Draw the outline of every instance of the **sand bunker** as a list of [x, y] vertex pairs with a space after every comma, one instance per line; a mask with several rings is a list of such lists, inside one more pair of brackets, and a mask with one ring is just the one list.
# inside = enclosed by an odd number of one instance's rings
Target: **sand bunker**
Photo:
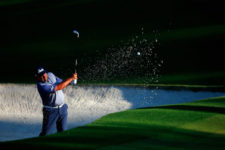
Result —
[[[212, 97], [223, 96], [225, 93], [221, 92], [207, 92], [209, 91], [196, 92], [185, 90], [170, 90], [154, 89], [135, 87], [126, 87], [106, 86], [102, 87], [98, 86], [78, 86], [74, 87], [70, 86], [64, 90], [65, 96], [65, 100], [69, 107], [68, 111], [69, 115], [68, 120], [68, 129], [84, 125], [93, 121], [107, 114], [135, 108], [148, 107], [169, 104], [173, 104], [192, 101]], [[4, 141], [20, 139], [34, 137], [38, 136], [41, 130], [42, 118], [42, 106], [41, 99], [38, 93], [35, 85], [9, 84], [0, 84], [0, 141]]]

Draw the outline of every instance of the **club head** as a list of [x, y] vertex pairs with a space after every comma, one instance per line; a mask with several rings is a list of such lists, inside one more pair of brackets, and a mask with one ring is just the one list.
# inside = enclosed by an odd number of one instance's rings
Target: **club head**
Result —
[[73, 30], [73, 33], [77, 35], [77, 38], [79, 38], [79, 32], [77, 30]]

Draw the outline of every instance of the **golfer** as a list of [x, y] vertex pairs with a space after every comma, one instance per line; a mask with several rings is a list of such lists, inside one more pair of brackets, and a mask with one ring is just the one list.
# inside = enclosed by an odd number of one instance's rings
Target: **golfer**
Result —
[[40, 136], [51, 134], [52, 129], [56, 126], [57, 130], [57, 132], [61, 132], [67, 129], [67, 118], [68, 114], [67, 109], [68, 107], [66, 103], [65, 105], [64, 99], [64, 95], [62, 91], [62, 89], [63, 89], [69, 85], [74, 79], [77, 79], [77, 75], [76, 73], [71, 77], [64, 81], [56, 76], [52, 73], [51, 72], [47, 72], [43, 67], [38, 67], [37, 70], [36, 74], [37, 80], [37, 88], [43, 103], [43, 117], [42, 130], [40, 134]]

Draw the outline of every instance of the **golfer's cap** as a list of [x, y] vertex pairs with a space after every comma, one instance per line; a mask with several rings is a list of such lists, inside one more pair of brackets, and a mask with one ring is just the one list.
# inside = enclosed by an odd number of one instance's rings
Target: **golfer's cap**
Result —
[[36, 75], [40, 76], [47, 72], [43, 67], [38, 67], [37, 70]]

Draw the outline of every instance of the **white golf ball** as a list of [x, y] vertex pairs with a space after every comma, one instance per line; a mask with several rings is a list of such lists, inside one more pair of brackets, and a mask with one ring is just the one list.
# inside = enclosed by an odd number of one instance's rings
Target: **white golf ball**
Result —
[[142, 53], [138, 52], [137, 51], [137, 55], [140, 55]]

